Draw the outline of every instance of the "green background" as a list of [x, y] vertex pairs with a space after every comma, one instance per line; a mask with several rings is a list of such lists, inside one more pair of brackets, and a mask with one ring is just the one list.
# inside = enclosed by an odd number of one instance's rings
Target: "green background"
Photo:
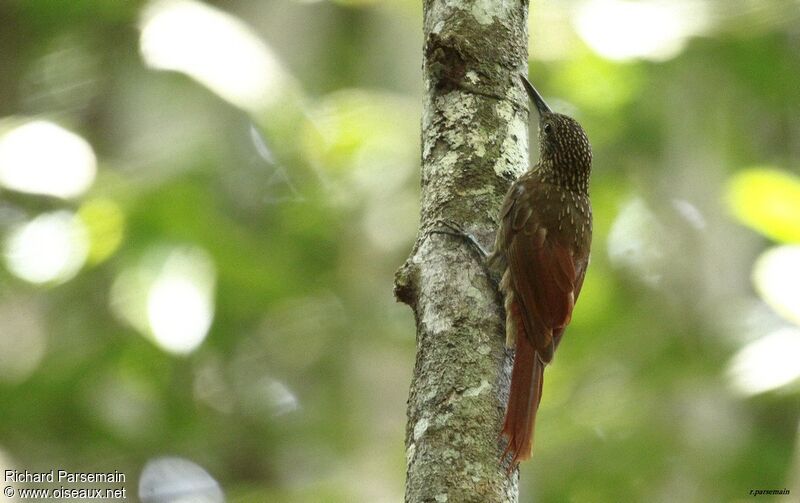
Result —
[[[422, 34], [420, 5], [409, 1], [207, 1], [213, 19], [252, 36], [272, 64], [262, 76], [269, 92], [257, 99], [231, 97], [187, 69], [157, 69], [140, 48], [151, 9], [142, 1], [82, 0], [78, 1], [4, 0], [0, 5], [0, 135], [33, 120], [47, 120], [86, 139], [97, 157], [97, 175], [88, 191], [66, 199], [0, 187], [0, 352], [0, 467], [127, 472], [131, 491], [148, 460], [171, 454], [201, 465], [220, 483], [230, 501], [400, 501], [403, 495], [405, 406], [414, 358], [414, 322], [410, 310], [392, 299], [393, 274], [410, 252], [418, 220]], [[547, 377], [533, 460], [522, 466], [522, 501], [730, 501], [750, 499], [749, 490], [790, 488], [799, 495], [800, 342], [800, 5], [795, 1], [634, 2], [637, 6], [664, 8], [651, 30], [635, 30], [653, 17], [621, 2], [565, 2], [535, 1], [531, 13], [531, 78], [554, 108], [576, 116], [588, 132], [594, 147], [593, 197], [595, 227], [592, 262], [572, 324]], [[26, 222], [56, 212], [78, 219], [88, 253], [72, 273], [37, 284], [15, 273], [9, 244]], [[176, 355], [158, 345], [147, 306], [151, 285], [169, 270], [207, 293], [214, 318], [200, 346]], [[223, 79], [251, 66], [223, 64], [245, 54], [233, 52], [189, 62]], [[625, 6], [644, 19], [591, 16]], [[211, 46], [221, 43], [212, 25], [200, 29]], [[175, 310], [178, 326], [194, 314]], [[189, 37], [185, 53], [199, 50]], [[192, 26], [187, 14], [177, 26]]]

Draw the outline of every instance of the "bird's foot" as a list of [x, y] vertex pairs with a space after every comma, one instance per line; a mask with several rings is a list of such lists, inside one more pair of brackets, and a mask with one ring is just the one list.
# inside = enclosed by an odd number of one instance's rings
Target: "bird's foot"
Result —
[[485, 269], [487, 277], [494, 286], [495, 290], [498, 290], [500, 278], [497, 272], [497, 267], [495, 262], [496, 254], [490, 253], [484, 248], [473, 234], [467, 232], [459, 225], [449, 221], [441, 219], [437, 219], [434, 223], [434, 227], [427, 231], [426, 237], [432, 234], [440, 234], [449, 235], [461, 238], [467, 241], [480, 256], [482, 260], [480, 265]]
[[428, 230], [427, 235], [434, 234], [439, 234], [450, 235], [462, 238], [471, 244], [485, 261], [490, 255], [486, 250], [479, 242], [474, 235], [463, 230], [461, 226], [455, 223], [442, 219], [438, 219], [434, 222], [434, 226], [439, 226]]

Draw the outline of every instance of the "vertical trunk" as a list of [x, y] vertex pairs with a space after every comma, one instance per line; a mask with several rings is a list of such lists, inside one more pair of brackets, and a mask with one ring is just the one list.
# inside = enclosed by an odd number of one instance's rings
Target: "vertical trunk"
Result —
[[510, 377], [510, 353], [504, 349], [503, 313], [495, 285], [489, 280], [479, 255], [458, 237], [427, 233], [440, 218], [461, 225], [488, 246], [493, 240], [498, 208], [510, 182], [528, 167], [527, 99], [517, 75], [527, 72], [527, 2], [507, 0], [426, 0], [424, 6], [424, 73], [426, 92], [422, 122], [421, 219], [419, 238], [408, 260], [396, 274], [396, 296], [413, 308], [417, 325], [417, 357], [408, 403], [406, 442], [407, 471], [406, 502], [516, 502], [518, 492], [516, 475], [509, 477], [499, 460], [504, 447], [499, 439]]

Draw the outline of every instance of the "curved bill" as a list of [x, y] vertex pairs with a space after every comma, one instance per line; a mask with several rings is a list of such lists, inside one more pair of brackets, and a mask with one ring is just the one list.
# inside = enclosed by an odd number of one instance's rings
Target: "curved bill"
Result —
[[542, 97], [536, 89], [528, 80], [525, 76], [521, 75], [520, 77], [527, 92], [530, 98], [535, 104], [539, 114], [548, 113], [552, 113], [552, 111], [543, 99]]

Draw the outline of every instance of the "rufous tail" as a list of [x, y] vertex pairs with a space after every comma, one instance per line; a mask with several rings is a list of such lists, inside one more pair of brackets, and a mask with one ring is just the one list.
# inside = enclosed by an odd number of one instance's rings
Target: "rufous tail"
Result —
[[516, 353], [513, 366], [509, 397], [502, 434], [509, 440], [503, 455], [504, 460], [509, 452], [512, 456], [509, 471], [513, 470], [519, 462], [530, 458], [533, 442], [535, 418], [541, 398], [544, 366], [532, 345], [524, 334], [519, 334], [516, 338]]

